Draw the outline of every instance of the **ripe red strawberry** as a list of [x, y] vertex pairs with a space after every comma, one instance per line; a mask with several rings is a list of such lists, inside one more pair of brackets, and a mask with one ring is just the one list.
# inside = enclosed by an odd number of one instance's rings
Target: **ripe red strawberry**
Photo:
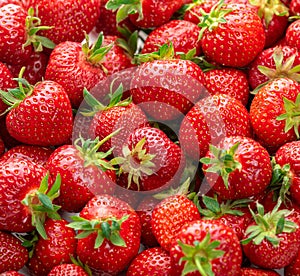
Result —
[[84, 90], [84, 99], [90, 106], [91, 111], [82, 109], [82, 114], [88, 116], [92, 116], [91, 122], [89, 128], [90, 137], [93, 139], [98, 137], [100, 141], [117, 130], [119, 130], [114, 136], [102, 145], [100, 146], [100, 150], [106, 152], [112, 148], [115, 155], [120, 155], [122, 152], [122, 145], [127, 142], [129, 135], [137, 129], [150, 125], [146, 116], [139, 106], [133, 103], [131, 98], [129, 98], [122, 100], [123, 86], [121, 83], [115, 92], [109, 91], [110, 102], [106, 106], [101, 103], [86, 90]]
[[202, 215], [202, 219], [211, 220], [216, 220], [221, 222], [226, 225], [233, 230], [239, 239], [240, 240], [243, 238], [246, 228], [250, 222], [252, 217], [247, 207], [247, 205], [252, 201], [249, 199], [242, 199], [234, 201], [229, 200], [225, 201], [218, 202], [218, 199], [215, 197], [202, 196], [202, 202], [205, 204], [204, 208], [198, 207], [201, 215]]
[[265, 44], [265, 35], [262, 23], [258, 15], [244, 5], [230, 4], [223, 5], [217, 4], [207, 16], [203, 16], [202, 22], [198, 25], [202, 28], [201, 44], [203, 52], [208, 59], [225, 66], [238, 67], [243, 67], [249, 64], [262, 50]]
[[257, 212], [256, 214], [251, 210], [253, 217], [253, 222], [250, 223], [245, 233], [242, 243], [244, 253], [251, 263], [262, 268], [275, 269], [280, 269], [290, 264], [295, 257], [296, 257], [299, 250], [300, 242], [298, 238], [300, 229], [298, 224], [299, 222], [299, 214], [298, 218], [293, 215], [293, 211], [286, 209], [279, 209], [281, 203], [280, 199], [273, 210], [267, 213], [264, 212], [264, 208], [261, 204], [257, 203]]
[[147, 37], [145, 41], [143, 46], [142, 53], [151, 53], [157, 51], [159, 47], [166, 43], [171, 42], [173, 43], [175, 53], [179, 53], [178, 52], [187, 54], [191, 50], [195, 49], [195, 55], [200, 55], [201, 51], [200, 43], [198, 38], [200, 33], [200, 27], [193, 23], [185, 20], [172, 20], [153, 30]]
[[[14, 158], [6, 161], [1, 161], [0, 176], [0, 194], [2, 195], [0, 199], [0, 229], [2, 230], [18, 232], [29, 232], [35, 229], [36, 226], [40, 234], [46, 239], [46, 236], [43, 230], [43, 224], [47, 216], [55, 218], [60, 217], [55, 213], [60, 207], [52, 204], [51, 201], [58, 196], [58, 192], [60, 184], [59, 176], [53, 185], [52, 179], [47, 176], [47, 172], [45, 168], [26, 159], [22, 158]], [[15, 183], [12, 187], [11, 183]], [[39, 212], [35, 211], [39, 208]]]
[[53, 151], [52, 149], [43, 147], [27, 145], [19, 145], [12, 148], [7, 151], [1, 156], [0, 161], [5, 161], [10, 159], [11, 158], [24, 158], [29, 160], [42, 166], [45, 166], [48, 159]]
[[282, 186], [282, 190], [284, 193], [288, 193], [295, 203], [300, 204], [300, 173], [299, 169], [300, 161], [300, 141], [294, 141], [285, 144], [279, 148], [275, 154], [275, 163], [276, 161], [275, 169], [279, 169], [279, 181], [280, 181], [279, 185]]
[[179, 136], [179, 140], [184, 151], [195, 160], [197, 160], [205, 155], [209, 148], [209, 144], [216, 145], [219, 141], [225, 137], [233, 135], [237, 135], [251, 137], [251, 126], [249, 113], [244, 105], [238, 100], [226, 94], [216, 94], [202, 99], [195, 104], [187, 114], [180, 125]]
[[146, 28], [146, 29], [160, 26], [169, 21], [174, 13], [180, 8], [182, 4], [182, 0], [165, 0], [161, 1], [155, 0], [149, 0], [145, 1], [139, 0], [134, 0], [126, 1], [125, 5], [123, 0], [109, 0], [106, 5], [106, 8], [110, 10], [117, 11], [116, 17], [117, 19], [117, 23], [123, 21], [128, 15], [131, 22], [136, 26], [140, 28]]
[[300, 250], [299, 250], [296, 257], [294, 259], [291, 263], [284, 268], [284, 275], [287, 276], [292, 276], [299, 275], [300, 273]]
[[[4, 64], [0, 62], [0, 90], [6, 91], [11, 88], [14, 88], [16, 85], [15, 81], [13, 81], [13, 77], [12, 73], [5, 64]], [[7, 109], [7, 105], [1, 100], [0, 101], [0, 116]]]
[[299, 0], [291, 0], [289, 4], [289, 8], [290, 8], [291, 15], [300, 15], [300, 4]]
[[19, 64], [18, 65], [6, 64], [9, 69], [12, 73], [15, 78], [17, 78], [23, 66], [27, 67], [26, 68], [23, 76], [29, 83], [33, 85], [40, 81], [44, 78], [49, 56], [42, 52], [33, 52], [25, 63]]
[[298, 19], [290, 24], [287, 29], [285, 35], [285, 39], [287, 44], [292, 47], [296, 47], [299, 52], [300, 50], [300, 41], [299, 37], [300, 29], [300, 19]]
[[168, 197], [164, 199], [153, 209], [151, 222], [152, 228], [153, 233], [159, 243], [161, 247], [168, 251], [170, 250], [172, 241], [178, 233], [182, 226], [189, 222], [200, 219], [200, 214], [198, 210], [196, 205], [184, 194], [175, 194]]
[[32, 86], [24, 80], [19, 80], [19, 88], [9, 90], [8, 93], [1, 93], [1, 97], [4, 102], [10, 106], [7, 110], [6, 122], [7, 130], [12, 137], [23, 143], [40, 146], [50, 146], [63, 144], [69, 140], [72, 134], [73, 118], [71, 106], [70, 102], [66, 93], [62, 86], [55, 82], [51, 81], [43, 81], [38, 83], [34, 86]]
[[295, 81], [288, 78], [278, 78], [270, 82], [261, 88], [259, 89], [252, 102], [250, 108], [250, 117], [253, 129], [256, 136], [263, 145], [268, 148], [278, 149], [279, 147], [288, 142], [299, 139], [299, 125], [297, 113], [299, 111], [300, 101], [300, 85]]
[[96, 195], [104, 193], [112, 195], [115, 190], [116, 174], [113, 167], [112, 167], [105, 158], [111, 153], [98, 152], [99, 147], [105, 140], [99, 143], [99, 139], [91, 140], [85, 140], [80, 138], [75, 141], [74, 145], [63, 145], [55, 150], [48, 159], [47, 166], [50, 172], [54, 177], [59, 174], [61, 175], [62, 183], [60, 189], [60, 194], [57, 201], [63, 210], [70, 212], [80, 212], [87, 202]]
[[137, 256], [134, 259], [131, 263], [126, 273], [127, 276], [137, 276], [158, 275], [171, 275], [171, 260], [168, 252], [163, 249], [159, 247], [155, 247], [153, 248], [147, 249], [143, 251]]
[[240, 276], [278, 276], [281, 275], [277, 273], [277, 272], [269, 270], [265, 270], [251, 267], [247, 268], [241, 268]]
[[2, 273], [11, 270], [20, 270], [24, 266], [28, 259], [28, 252], [26, 248], [22, 246], [21, 241], [17, 238], [11, 234], [6, 232], [0, 231], [0, 273], [2, 276]]
[[67, 0], [63, 2], [59, 0], [50, 1], [46, 0], [26, 0], [26, 8], [33, 7], [38, 10], [38, 15], [41, 20], [43, 25], [54, 27], [49, 30], [40, 32], [40, 34], [50, 39], [56, 44], [58, 44], [64, 41], [70, 41], [81, 42], [84, 38], [84, 32], [89, 33], [93, 28], [99, 16], [100, 4], [100, 0], [75, 0]]
[[24, 274], [22, 274], [17, 271], [7, 271], [5, 272], [0, 274], [2, 276], [24, 276]]
[[209, 150], [205, 157], [200, 160], [203, 164], [202, 169], [211, 188], [223, 199], [241, 199], [250, 197], [263, 192], [270, 183], [272, 175], [272, 169], [269, 155], [266, 149], [263, 147], [256, 141], [248, 137], [234, 136], [224, 137], [216, 146], [211, 145]]
[[89, 274], [81, 267], [75, 264], [61, 264], [56, 266], [48, 273], [48, 275], [46, 276], [76, 276], [88, 276]]
[[[47, 234], [47, 239], [45, 239], [40, 236], [33, 246], [33, 254], [27, 265], [28, 268], [33, 275], [43, 275], [50, 272], [52, 268], [60, 264], [67, 263], [71, 263], [71, 256], [75, 255], [77, 241], [75, 237], [75, 231], [67, 226], [68, 222], [66, 220], [62, 219], [59, 220], [47, 219], [44, 225], [46, 236]], [[38, 263], [40, 265], [35, 265]]]
[[22, 0], [0, 0], [0, 7], [4, 6], [8, 4], [13, 4], [22, 6]]
[[300, 56], [297, 50], [294, 46], [276, 46], [274, 47], [265, 49], [257, 56], [253, 62], [249, 65], [248, 74], [249, 83], [252, 89], [258, 88], [263, 84], [273, 79], [281, 77], [288, 77], [297, 80], [297, 75], [294, 71], [293, 68], [300, 64]]
[[141, 224], [141, 242], [144, 246], [149, 247], [153, 247], [158, 246], [158, 243], [153, 233], [152, 228], [151, 222], [152, 218], [152, 213], [155, 206], [161, 201], [151, 196], [146, 196], [141, 200], [136, 209], [136, 211], [139, 216]]
[[151, 54], [143, 54], [137, 57], [137, 60], [146, 61], [139, 66], [134, 72], [131, 84], [131, 93], [134, 103], [139, 104], [142, 109], [156, 121], [161, 121], [174, 120], [179, 118], [184, 114], [186, 114], [196, 101], [205, 96], [206, 92], [203, 85], [204, 81], [203, 73], [199, 66], [190, 60], [174, 59], [174, 50], [172, 45], [163, 44], [158, 51]]
[[120, 175], [118, 183], [120, 186], [132, 189], [138, 191], [149, 191], [151, 190], [167, 188], [171, 185], [178, 184], [184, 168], [185, 166], [185, 157], [180, 147], [168, 138], [168, 137], [162, 130], [152, 127], [141, 127], [143, 128], [136, 129], [129, 137], [125, 144], [123, 144], [122, 155], [116, 157], [111, 163], [120, 165]]
[[221, 69], [216, 68], [211, 70], [204, 71], [205, 81], [205, 86], [211, 95], [220, 94], [218, 93], [226, 94], [242, 102], [243, 105], [247, 106], [250, 91], [249, 90], [249, 84], [247, 74], [243, 71], [238, 69], [232, 68], [219, 68]]
[[234, 275], [239, 276], [242, 260], [242, 250], [238, 239], [232, 229], [218, 221], [210, 220], [196, 220], [185, 224], [178, 232], [176, 236], [173, 240], [170, 252], [172, 269], [172, 275], [184, 275], [189, 272], [192, 275], [211, 275], [220, 276], [227, 275], [229, 276]]
[[118, 198], [107, 195], [98, 195], [90, 200], [80, 213], [80, 217], [72, 217], [73, 221], [68, 226], [80, 231], [77, 237], [78, 243], [76, 251], [77, 255], [81, 262], [87, 265], [93, 272], [102, 273], [116, 274], [124, 270], [129, 264], [133, 258], [137, 255], [140, 245], [141, 228], [138, 216], [134, 210], [126, 203]]

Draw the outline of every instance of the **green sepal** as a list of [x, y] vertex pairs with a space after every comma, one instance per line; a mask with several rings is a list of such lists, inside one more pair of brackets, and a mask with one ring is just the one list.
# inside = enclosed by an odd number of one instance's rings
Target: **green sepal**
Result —
[[118, 31], [127, 39], [121, 38], [117, 38], [116, 43], [117, 45], [123, 49], [133, 58], [137, 51], [138, 39], [138, 32], [137, 30], [132, 33], [126, 26], [123, 27], [118, 27]]
[[92, 276], [92, 272], [89, 266], [88, 265], [83, 263], [78, 256], [77, 256], [76, 260], [75, 257], [72, 255], [70, 255], [70, 259], [72, 263], [79, 266], [84, 269], [84, 271], [89, 275], [87, 276]]

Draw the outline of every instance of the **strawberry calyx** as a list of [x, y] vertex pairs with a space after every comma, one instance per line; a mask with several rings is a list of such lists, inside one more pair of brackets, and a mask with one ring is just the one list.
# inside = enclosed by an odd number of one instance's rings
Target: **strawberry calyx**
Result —
[[133, 14], [138, 14], [138, 18], [137, 20], [139, 21], [143, 19], [142, 2], [141, 0], [110, 0], [106, 3], [105, 7], [106, 9], [111, 10], [114, 12], [118, 12], [116, 14], [116, 19], [117, 23], [119, 23], [128, 17], [128, 15]]
[[300, 118], [300, 94], [298, 94], [295, 102], [292, 101], [283, 96], [283, 98], [285, 113], [278, 116], [278, 117], [275, 119], [280, 121], [283, 120], [285, 121], [285, 128], [284, 130], [286, 134], [289, 130], [293, 129], [296, 135], [297, 139], [299, 139], [300, 138], [299, 134]]
[[25, 71], [25, 67], [22, 67], [19, 74], [18, 78], [16, 78], [12, 79], [18, 82], [18, 87], [9, 89], [6, 91], [0, 90], [0, 98], [8, 107], [0, 116], [4, 114], [17, 107], [24, 99], [28, 97], [33, 93], [34, 87], [27, 80], [23, 78], [23, 75]]
[[207, 29], [210, 33], [211, 32], [216, 28], [217, 28], [219, 24], [223, 24], [227, 22], [226, 21], [225, 16], [231, 12], [232, 12], [232, 9], [225, 9], [224, 6], [224, 0], [221, 0], [216, 4], [212, 7], [211, 11], [208, 13], [202, 10], [201, 12], [202, 16], [200, 18], [198, 15], [200, 22], [198, 25], [201, 29], [199, 34], [199, 38], [200, 40]]
[[130, 150], [128, 145], [123, 146], [122, 150], [123, 156], [116, 157], [111, 160], [111, 164], [120, 166], [119, 174], [124, 173], [128, 173], [128, 184], [127, 188], [129, 189], [133, 181], [136, 185], [140, 191], [140, 187], [139, 180], [145, 175], [149, 176], [154, 174], [154, 169], [155, 165], [152, 161], [156, 155], [154, 154], [147, 153], [147, 151], [144, 147], [147, 141], [145, 137], [136, 144], [132, 150]]
[[120, 106], [125, 107], [132, 103], [132, 98], [130, 97], [123, 100], [122, 101], [123, 91], [123, 87], [122, 82], [114, 92], [113, 93], [113, 89], [114, 83], [116, 79], [111, 83], [110, 87], [110, 91], [108, 95], [110, 99], [108, 105], [105, 105], [98, 101], [85, 87], [83, 91], [84, 99], [86, 102], [91, 108], [91, 110], [89, 109], [83, 109], [81, 112], [82, 115], [87, 116], [94, 116], [97, 112], [102, 111], [108, 110], [114, 107]]
[[100, 152], [98, 151], [101, 146], [115, 135], [120, 132], [120, 128], [107, 136], [103, 139], [99, 141], [99, 137], [96, 137], [94, 140], [88, 139], [85, 140], [83, 137], [80, 137], [75, 140], [74, 145], [78, 151], [79, 151], [81, 156], [84, 160], [84, 167], [87, 167], [91, 165], [95, 165], [103, 171], [110, 170], [115, 170], [115, 168], [108, 162], [104, 159], [106, 158], [112, 154], [113, 148], [106, 152]]
[[[39, 17], [35, 16], [34, 15], [35, 12], [33, 7], [28, 8], [28, 15], [26, 18], [25, 23], [25, 27], [27, 35], [27, 39], [25, 43], [22, 45], [23, 49], [28, 46], [32, 45], [35, 51], [38, 52], [42, 52], [44, 47], [51, 49], [54, 49], [55, 45], [55, 43], [46, 37], [41, 36], [36, 34], [38, 31], [50, 29], [54, 27], [46, 26], [41, 26], [41, 20]], [[38, 10], [36, 13], [38, 14]]]
[[269, 80], [257, 86], [251, 93], [252, 94], [256, 94], [260, 88], [261, 88], [272, 80], [273, 80], [277, 78], [287, 78], [300, 82], [300, 65], [293, 66], [296, 56], [295, 54], [287, 58], [285, 62], [283, 62], [284, 56], [284, 54], [281, 48], [282, 47], [275, 47], [273, 55], [273, 59], [275, 63], [275, 69], [266, 67], [267, 66], [259, 65], [257, 66], [258, 70], [263, 74], [269, 78]]
[[102, 31], [98, 36], [96, 42], [92, 45], [90, 45], [90, 39], [89, 35], [85, 32], [85, 40], [83, 44], [82, 45], [82, 51], [84, 54], [87, 61], [95, 66], [101, 66], [104, 72], [107, 73], [107, 71], [103, 66], [101, 63], [105, 56], [111, 49], [113, 47], [113, 43], [111, 43], [105, 46], [103, 46], [104, 36]]
[[80, 259], [78, 255], [76, 259], [73, 255], [70, 255], [70, 259], [72, 263], [76, 265], [81, 267], [89, 276], [92, 276], [92, 272], [90, 268], [87, 264], [84, 264]]
[[126, 247], [126, 244], [123, 238], [121, 237], [120, 232], [122, 223], [128, 219], [130, 215], [126, 215], [119, 219], [114, 217], [110, 217], [105, 219], [97, 220], [98, 219], [88, 220], [78, 216], [71, 216], [72, 222], [67, 225], [68, 227], [72, 228], [77, 231], [81, 231], [76, 236], [77, 239], [82, 239], [88, 236], [93, 233], [97, 233], [97, 236], [95, 240], [94, 249], [99, 248], [103, 243], [105, 239], [111, 242], [114, 246]]
[[207, 165], [210, 165], [205, 171], [219, 174], [222, 178], [225, 186], [228, 190], [228, 182], [229, 176], [233, 171], [237, 170], [241, 171], [242, 167], [242, 165], [239, 161], [235, 160], [235, 154], [238, 148], [240, 143], [238, 142], [228, 149], [220, 149], [212, 145], [209, 146], [209, 149], [213, 156], [212, 158], [206, 157], [200, 158], [200, 162]]
[[205, 237], [202, 241], [195, 241], [193, 245], [185, 244], [178, 240], [178, 243], [184, 255], [185, 256], [180, 259], [180, 263], [185, 262], [184, 268], [181, 275], [188, 275], [189, 273], [199, 271], [201, 275], [215, 275], [213, 274], [211, 261], [218, 258], [223, 256], [225, 252], [222, 250], [215, 249], [220, 246], [220, 241], [215, 240], [211, 242], [210, 233], [208, 232]]
[[259, 8], [257, 14], [258, 12], [259, 17], [264, 19], [267, 28], [275, 14], [277, 16], [289, 16], [289, 9], [279, 0], [249, 0], [249, 3], [254, 6]]
[[202, 201], [204, 204], [206, 208], [202, 208], [199, 204], [198, 206], [199, 212], [203, 215], [202, 219], [217, 219], [222, 217], [227, 214], [229, 215], [242, 216], [244, 215], [244, 212], [243, 212], [237, 208], [243, 208], [248, 206], [248, 205], [251, 201], [251, 199], [243, 199], [232, 201], [234, 200], [228, 200], [224, 202], [219, 203], [216, 196], [214, 197], [210, 197], [203, 195], [202, 197]]
[[273, 210], [265, 214], [263, 205], [257, 202], [256, 206], [257, 210], [256, 215], [250, 207], [249, 209], [254, 219], [255, 223], [254, 225], [251, 225], [246, 229], [245, 234], [248, 236], [240, 242], [243, 244], [247, 244], [252, 241], [255, 245], [259, 245], [265, 239], [271, 243], [275, 247], [277, 247], [282, 239], [278, 235], [282, 233], [291, 233], [297, 230], [297, 224], [291, 221], [286, 218], [293, 213], [293, 210], [283, 209], [279, 210], [279, 208], [282, 203], [281, 199], [279, 198], [277, 203]]
[[53, 200], [59, 197], [60, 192], [61, 179], [60, 174], [57, 175], [55, 181], [50, 190], [48, 184], [49, 176], [48, 172], [42, 180], [39, 189], [27, 194], [21, 202], [26, 206], [27, 206], [31, 214], [32, 218], [32, 224], [36, 229], [43, 239], [47, 239], [47, 235], [44, 228], [44, 223], [47, 217], [56, 220], [60, 219], [60, 215], [56, 212], [60, 209], [60, 206], [53, 204]]
[[128, 27], [124, 26], [125, 27], [117, 27], [118, 31], [121, 33], [124, 38], [118, 37], [116, 41], [116, 45], [117, 45], [123, 49], [133, 58], [138, 48], [138, 31], [131, 32]]

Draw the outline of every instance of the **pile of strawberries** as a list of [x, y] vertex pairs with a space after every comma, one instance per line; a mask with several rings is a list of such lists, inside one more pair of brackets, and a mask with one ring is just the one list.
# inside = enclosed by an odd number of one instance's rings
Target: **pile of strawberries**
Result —
[[294, 0], [126, 0], [0, 0], [0, 276], [29, 275], [43, 276], [68, 275], [76, 276], [93, 275], [170, 275], [233, 276], [300, 275], [300, 14], [300, 0]]

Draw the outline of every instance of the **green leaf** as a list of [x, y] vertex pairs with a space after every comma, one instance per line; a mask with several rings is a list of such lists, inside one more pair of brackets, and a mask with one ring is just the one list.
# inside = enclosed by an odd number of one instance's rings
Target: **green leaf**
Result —
[[58, 197], [61, 184], [61, 178], [60, 174], [57, 174], [55, 181], [50, 190], [47, 194], [48, 197], [54, 199], [52, 198], [56, 198]]
[[78, 234], [76, 236], [77, 239], [83, 239], [89, 236], [91, 234], [96, 232], [93, 230], [89, 230], [91, 231], [82, 231]]
[[52, 202], [50, 198], [46, 195], [38, 192], [37, 194], [40, 201], [44, 207], [50, 210], [54, 210]]
[[126, 247], [126, 243], [122, 237], [120, 236], [119, 232], [113, 232], [110, 237], [110, 239], [111, 243], [117, 246], [122, 247]]
[[104, 241], [104, 237], [103, 237], [101, 232], [98, 232], [95, 242], [94, 247], [96, 249], [100, 247], [103, 243]]

